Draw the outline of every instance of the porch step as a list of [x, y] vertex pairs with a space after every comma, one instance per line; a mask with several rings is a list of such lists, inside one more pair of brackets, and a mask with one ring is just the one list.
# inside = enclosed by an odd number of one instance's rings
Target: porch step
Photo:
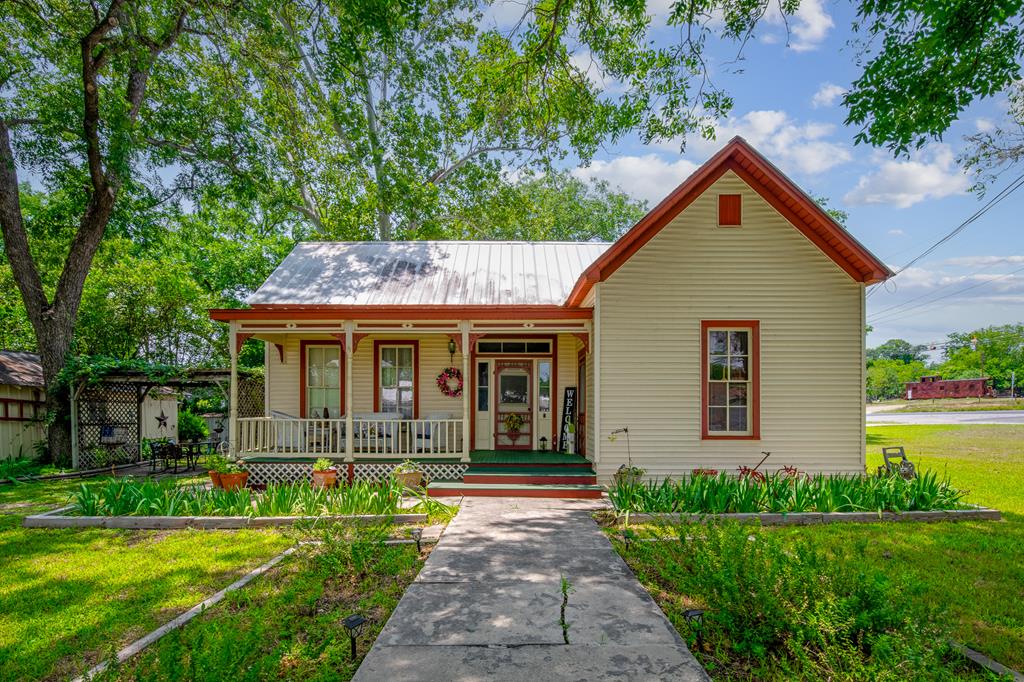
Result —
[[472, 464], [463, 476], [464, 483], [487, 484], [592, 485], [597, 483], [596, 475], [590, 467], [562, 466], [555, 465], [544, 467], [480, 467]]
[[510, 497], [568, 498], [600, 499], [604, 489], [597, 485], [573, 484], [526, 484], [504, 483], [499, 484], [434, 482], [428, 485], [427, 489], [429, 496], [477, 496]]
[[489, 472], [495, 470], [506, 470], [510, 471], [519, 470], [582, 470], [586, 472], [593, 471], [591, 463], [581, 457], [578, 461], [558, 462], [540, 462], [527, 460], [519, 462], [483, 462], [473, 461], [470, 466], [473, 471], [485, 470]]

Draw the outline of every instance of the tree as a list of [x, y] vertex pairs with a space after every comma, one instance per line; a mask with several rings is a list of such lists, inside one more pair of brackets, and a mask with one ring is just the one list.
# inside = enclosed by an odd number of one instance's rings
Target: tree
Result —
[[1024, 324], [1017, 324], [988, 327], [970, 332], [949, 334], [944, 351], [944, 360], [939, 369], [945, 378], [973, 378], [984, 376], [991, 377], [993, 387], [999, 390], [1009, 390], [1012, 375], [1015, 371], [1019, 381], [1024, 377]]
[[982, 131], [966, 137], [969, 147], [960, 157], [960, 162], [974, 172], [977, 181], [974, 190], [982, 194], [987, 184], [991, 183], [1003, 172], [1024, 160], [1024, 83], [1017, 81], [1010, 86], [1007, 95], [1009, 105], [1007, 114], [1010, 121], [997, 123], [992, 130]]
[[[522, 15], [507, 26], [488, 28], [484, 15], [491, 5], [475, 0], [401, 0], [391, 3], [356, 3], [339, 0], [298, 0], [290, 3], [261, 3], [224, 19], [211, 39], [225, 46], [221, 52], [200, 54], [197, 75], [207, 86], [201, 91], [224, 94], [223, 101], [201, 104], [208, 123], [194, 127], [188, 148], [199, 154], [211, 146], [202, 134], [222, 128], [224, 121], [247, 120], [268, 153], [260, 159], [280, 196], [305, 222], [310, 233], [321, 238], [423, 238], [463, 232], [486, 236], [464, 218], [504, 202], [517, 192], [508, 179], [508, 170], [549, 172], [554, 163], [571, 155], [586, 164], [601, 144], [635, 131], [645, 140], [683, 138], [689, 133], [710, 134], [712, 121], [729, 110], [732, 101], [710, 80], [703, 53], [712, 20], [723, 18], [721, 35], [744, 42], [768, 7], [762, 0], [709, 0], [675, 5], [669, 23], [686, 29], [685, 38], [670, 48], [651, 47], [645, 3], [602, 0], [531, 0], [523, 4]], [[617, 86], [616, 92], [597, 86], [584, 60]], [[784, 12], [796, 10], [796, 0], [779, 3]]]
[[886, 147], [901, 155], [932, 140], [940, 139], [959, 114], [975, 99], [997, 95], [1019, 79], [1024, 48], [1020, 0], [861, 0], [854, 28], [863, 36], [860, 40], [862, 72], [843, 99], [848, 109], [847, 123], [861, 128], [856, 141]]
[[868, 363], [879, 360], [890, 360], [908, 364], [915, 362], [923, 363], [927, 361], [926, 346], [922, 345], [914, 345], [902, 339], [890, 339], [877, 347], [866, 350]]
[[897, 360], [882, 358], [869, 363], [866, 373], [866, 388], [868, 400], [881, 400], [899, 398], [904, 396], [906, 383], [916, 381], [928, 371], [923, 362], [917, 361], [907, 363]]

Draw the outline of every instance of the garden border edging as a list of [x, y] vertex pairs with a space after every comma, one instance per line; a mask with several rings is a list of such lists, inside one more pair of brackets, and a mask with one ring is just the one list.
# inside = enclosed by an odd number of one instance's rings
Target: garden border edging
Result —
[[40, 514], [25, 517], [22, 524], [25, 528], [71, 528], [94, 527], [119, 529], [156, 530], [193, 528], [198, 529], [235, 529], [286, 526], [302, 522], [330, 521], [362, 526], [386, 523], [401, 525], [424, 523], [428, 520], [426, 514], [367, 515], [293, 516], [256, 517], [240, 516], [73, 516], [64, 514], [73, 508], [69, 505]]
[[[978, 507], [971, 509], [893, 512], [846, 512], [740, 513], [710, 514], [684, 513], [628, 513], [629, 523], [640, 523], [670, 521], [704, 522], [732, 520], [742, 522], [758, 522], [762, 525], [814, 525], [838, 523], [912, 522], [967, 521], [998, 521], [1002, 519], [1000, 511], [994, 509]], [[618, 512], [621, 521], [625, 519], [626, 512]]]

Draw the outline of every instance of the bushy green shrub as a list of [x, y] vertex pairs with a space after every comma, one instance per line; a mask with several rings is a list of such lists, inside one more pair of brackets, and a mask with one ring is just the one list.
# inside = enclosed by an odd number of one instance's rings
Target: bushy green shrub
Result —
[[198, 441], [209, 437], [209, 428], [205, 421], [202, 417], [187, 410], [181, 410], [178, 415], [178, 437], [181, 442]]
[[622, 479], [615, 481], [608, 494], [616, 509], [623, 511], [657, 513], [852, 512], [859, 511], [923, 511], [961, 508], [965, 493], [951, 486], [948, 479], [940, 479], [935, 472], [926, 472], [911, 481], [897, 476], [817, 475], [811, 476], [781, 471], [764, 476], [733, 477], [723, 472], [713, 476], [702, 474], [658, 481], [638, 482]]
[[[807, 541], [789, 542], [779, 534], [732, 522], [703, 525], [685, 524], [679, 527], [677, 541], [632, 542], [624, 557], [659, 600], [714, 677], [751, 679], [896, 679], [949, 678], [943, 658], [947, 650], [942, 635], [933, 624], [937, 618], [919, 597], [921, 587], [907, 576], [869, 568], [867, 563], [843, 564]], [[705, 609], [701, 631], [704, 650], [695, 641], [697, 627], [684, 620], [681, 610], [693, 606]]]

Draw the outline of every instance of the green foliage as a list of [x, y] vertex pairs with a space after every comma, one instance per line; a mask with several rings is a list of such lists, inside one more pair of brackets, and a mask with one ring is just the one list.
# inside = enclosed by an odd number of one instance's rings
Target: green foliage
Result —
[[[704, 525], [682, 525], [675, 528], [678, 540], [630, 543], [628, 551], [618, 542], [616, 547], [666, 611], [677, 628], [690, 639], [690, 647], [714, 677], [745, 679], [949, 679], [956, 669], [945, 661], [948, 650], [938, 625], [939, 613], [921, 601], [922, 583], [905, 575], [862, 563], [841, 563], [814, 543], [797, 539], [789, 543], [777, 533], [734, 523]], [[690, 605], [706, 609], [701, 626], [686, 623], [681, 611]], [[699, 627], [703, 648], [694, 641]]]
[[18, 478], [33, 474], [37, 464], [33, 460], [21, 457], [16, 458], [0, 459], [0, 482], [7, 481], [16, 482]]
[[318, 458], [313, 465], [313, 471], [327, 471], [333, 468], [333, 464], [331, 460], [324, 458]]
[[916, 362], [923, 363], [927, 361], [926, 346], [922, 345], [915, 345], [901, 339], [891, 339], [878, 346], [867, 350], [867, 359], [869, 363], [878, 360], [893, 360], [908, 364]]
[[[405, 488], [392, 479], [377, 483], [359, 481], [329, 489], [314, 487], [307, 483], [270, 484], [263, 493], [254, 493], [246, 488], [227, 490], [190, 485], [179, 485], [173, 481], [141, 480], [126, 477], [109, 480], [98, 484], [82, 483], [73, 495], [74, 514], [89, 516], [151, 515], [156, 516], [253, 516], [393, 515], [402, 512], [401, 503]], [[421, 497], [419, 506], [427, 513], [444, 513], [441, 503]]]
[[937, 473], [929, 471], [909, 481], [896, 476], [829, 476], [818, 474], [813, 476], [782, 472], [769, 473], [763, 480], [755, 476], [735, 477], [722, 473], [715, 476], [701, 474], [657, 481], [639, 482], [627, 479], [617, 479], [609, 491], [609, 498], [618, 511], [657, 513], [693, 513], [704, 514], [774, 512], [839, 512], [924, 511], [960, 508], [965, 493], [952, 487], [947, 477], [940, 479]]
[[178, 437], [181, 442], [199, 441], [209, 436], [209, 427], [202, 417], [187, 410], [183, 410], [178, 412]]
[[1021, 4], [1019, 0], [933, 0], [921, 1], [863, 0], [859, 6], [855, 27], [861, 34], [863, 70], [844, 99], [849, 111], [847, 123], [862, 127], [856, 140], [890, 148], [899, 154], [922, 146], [929, 140], [940, 139], [959, 114], [975, 99], [996, 96], [1020, 77], [1021, 59], [1024, 54], [1024, 34], [1021, 27]]
[[918, 381], [920, 377], [927, 374], [928, 370], [924, 363], [917, 361], [907, 364], [899, 360], [879, 359], [869, 362], [866, 372], [866, 388], [868, 400], [881, 400], [904, 397], [906, 393], [905, 383]]
[[1016, 372], [1018, 387], [1024, 382], [1024, 324], [1017, 323], [999, 326], [993, 326], [965, 333], [953, 333], [948, 335], [944, 361], [939, 368], [944, 378], [975, 378], [983, 375], [991, 378], [993, 387], [1001, 391], [1010, 389], [1012, 372]]

